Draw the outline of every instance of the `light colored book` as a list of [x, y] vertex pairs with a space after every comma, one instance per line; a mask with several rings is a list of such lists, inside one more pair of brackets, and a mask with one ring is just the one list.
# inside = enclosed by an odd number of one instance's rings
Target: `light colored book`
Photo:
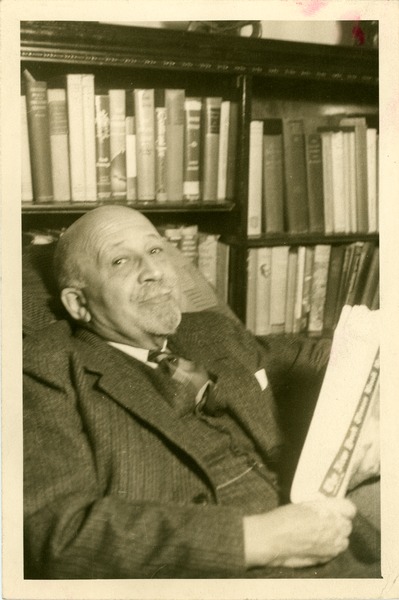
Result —
[[26, 96], [22, 95], [20, 99], [21, 107], [20, 106], [21, 114], [21, 198], [22, 202], [33, 202], [32, 176], [31, 172], [30, 151], [29, 145], [28, 124], [27, 117]]
[[155, 150], [154, 89], [134, 89], [134, 101], [136, 121], [137, 163], [138, 191], [138, 201], [155, 201]]
[[198, 248], [198, 268], [204, 276], [207, 281], [216, 289], [217, 279], [217, 264], [218, 242], [219, 235], [203, 233], [199, 233]]
[[258, 254], [256, 248], [251, 248], [248, 250], [247, 261], [247, 283], [246, 306], [246, 328], [255, 334], [256, 328], [256, 302], [257, 294], [256, 290], [257, 286], [257, 258]]
[[260, 236], [262, 228], [262, 180], [263, 158], [263, 121], [255, 120], [250, 122], [249, 158], [249, 171], [248, 194], [248, 210], [247, 233], [250, 236]]
[[289, 246], [274, 246], [272, 249], [272, 262], [271, 281], [270, 304], [270, 317], [271, 333], [284, 333], [285, 327], [286, 304], [287, 294], [287, 279]]
[[165, 102], [165, 90], [162, 88], [158, 88], [154, 90], [155, 132], [155, 197], [157, 202], [163, 202], [167, 200], [167, 174], [166, 170], [167, 164], [167, 141], [166, 134], [167, 112]]
[[270, 305], [271, 283], [272, 259], [272, 247], [262, 247], [257, 249], [257, 265], [256, 288], [256, 316], [255, 335], [267, 335], [271, 333], [270, 318]]
[[323, 330], [324, 316], [324, 309], [326, 296], [326, 292], [331, 246], [327, 244], [320, 244], [315, 246], [311, 295], [310, 311], [309, 318], [308, 332], [314, 334], [321, 334]]
[[373, 128], [367, 128], [367, 178], [368, 200], [369, 232], [378, 232], [377, 202], [378, 195], [377, 184], [377, 130]]
[[379, 442], [379, 342], [380, 316], [378, 310], [372, 311], [364, 306], [344, 306], [335, 331], [329, 362], [312, 419], [297, 467], [290, 493], [292, 502], [301, 502], [326, 497], [343, 497], [348, 490], [371, 477], [380, 475]]
[[136, 146], [135, 116], [127, 116], [126, 119], [126, 197], [127, 201], [133, 201], [137, 200], [137, 169]]
[[110, 89], [108, 93], [110, 102], [110, 141], [111, 163], [110, 171], [111, 177], [111, 188], [112, 198], [118, 200], [126, 200], [126, 93], [124, 89]]
[[230, 117], [230, 101], [224, 100], [221, 105], [220, 126], [219, 148], [218, 157], [218, 166], [217, 189], [217, 201], [225, 201], [227, 194], [227, 176], [228, 154], [229, 129]]
[[68, 127], [66, 93], [65, 89], [61, 88], [48, 89], [49, 124], [51, 152], [51, 159], [54, 201], [67, 202], [71, 200], [70, 185], [69, 156], [68, 135]]
[[333, 188], [332, 159], [332, 147], [331, 145], [332, 131], [324, 131], [321, 133], [322, 151], [323, 190], [324, 212], [324, 228], [326, 235], [334, 232], [334, 221]]
[[344, 133], [341, 131], [333, 131], [331, 137], [332, 189], [333, 215], [333, 229], [334, 233], [344, 233], [346, 230], [346, 224], [345, 207], [347, 203], [345, 194], [344, 171]]
[[96, 144], [95, 121], [95, 103], [94, 74], [82, 74], [82, 91], [83, 113], [84, 139], [85, 171], [85, 201], [97, 201], [96, 165]]
[[66, 74], [69, 139], [69, 145], [70, 149], [69, 153], [71, 185], [71, 200], [77, 202], [86, 201], [85, 166], [85, 150], [84, 127], [82, 84], [82, 74]]
[[166, 157], [166, 189], [168, 201], [179, 202], [183, 200], [183, 171], [184, 149], [184, 111], [185, 89], [165, 89], [165, 95], [166, 117], [166, 144], [167, 148]]
[[315, 250], [315, 246], [305, 246], [305, 256], [304, 275], [302, 295], [302, 318], [300, 327], [300, 331], [307, 331], [308, 327], [309, 318], [311, 303], [311, 294], [313, 275], [313, 271]]
[[303, 296], [305, 272], [306, 248], [305, 246], [299, 246], [298, 249], [297, 266], [295, 292], [292, 332], [296, 333], [300, 332], [302, 328], [303, 312]]

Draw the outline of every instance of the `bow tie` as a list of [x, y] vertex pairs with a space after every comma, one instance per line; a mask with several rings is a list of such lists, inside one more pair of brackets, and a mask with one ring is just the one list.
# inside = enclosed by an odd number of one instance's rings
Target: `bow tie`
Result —
[[170, 376], [175, 381], [182, 385], [186, 388], [187, 394], [182, 394], [183, 398], [176, 399], [174, 405], [180, 415], [193, 411], [193, 409], [202, 410], [208, 402], [212, 395], [217, 378], [206, 370], [203, 366], [174, 354], [168, 349], [163, 350], [153, 350], [148, 353], [148, 361], [157, 363], [162, 371]]

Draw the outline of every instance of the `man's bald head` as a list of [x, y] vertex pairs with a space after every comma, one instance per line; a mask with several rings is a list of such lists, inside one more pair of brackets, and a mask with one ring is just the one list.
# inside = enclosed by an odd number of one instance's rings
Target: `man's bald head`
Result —
[[60, 291], [67, 287], [83, 288], [84, 284], [85, 267], [94, 260], [100, 243], [104, 235], [108, 232], [110, 233], [122, 223], [131, 229], [132, 233], [144, 229], [157, 233], [155, 228], [146, 217], [136, 210], [117, 205], [110, 205], [97, 208], [86, 213], [71, 225], [59, 239], [54, 259], [54, 269]]

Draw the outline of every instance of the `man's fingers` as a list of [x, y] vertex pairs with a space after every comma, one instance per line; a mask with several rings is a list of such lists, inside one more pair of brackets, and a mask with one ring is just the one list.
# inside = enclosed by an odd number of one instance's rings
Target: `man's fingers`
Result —
[[344, 516], [350, 519], [353, 519], [356, 514], [357, 510], [357, 509], [354, 503], [348, 499], [341, 499], [337, 507], [342, 516]]

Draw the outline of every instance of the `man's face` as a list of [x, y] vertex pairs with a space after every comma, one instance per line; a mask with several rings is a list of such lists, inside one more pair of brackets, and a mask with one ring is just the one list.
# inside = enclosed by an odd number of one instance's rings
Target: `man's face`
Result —
[[83, 290], [90, 316], [90, 327], [108, 340], [151, 348], [154, 339], [173, 333], [179, 324], [181, 316], [179, 305], [180, 292], [177, 275], [165, 251], [165, 243], [153, 227], [144, 217], [133, 213], [108, 219], [97, 229], [89, 241], [90, 259], [84, 266], [85, 286]]

